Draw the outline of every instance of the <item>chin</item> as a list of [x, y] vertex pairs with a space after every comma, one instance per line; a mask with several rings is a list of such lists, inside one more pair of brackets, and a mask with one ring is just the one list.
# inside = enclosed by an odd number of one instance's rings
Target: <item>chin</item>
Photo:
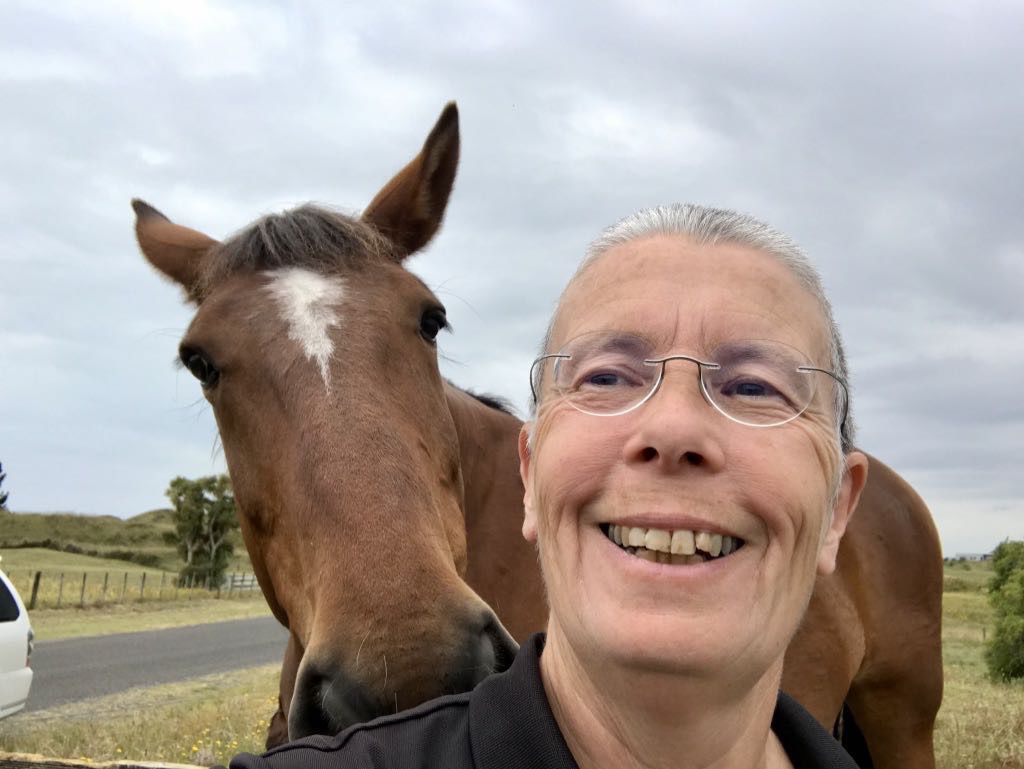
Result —
[[736, 632], [736, 625], [722, 615], [709, 622], [707, 617], [684, 617], [638, 613], [626, 619], [616, 611], [610, 616], [589, 616], [579, 631], [589, 637], [583, 644], [592, 650], [594, 664], [609, 665], [633, 672], [683, 676], [695, 678], [716, 677], [733, 668], [740, 661], [746, 666], [754, 662], [755, 639]]

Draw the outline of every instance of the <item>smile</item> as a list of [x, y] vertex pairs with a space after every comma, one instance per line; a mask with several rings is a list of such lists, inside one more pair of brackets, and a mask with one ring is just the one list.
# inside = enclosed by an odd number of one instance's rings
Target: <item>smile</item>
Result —
[[744, 543], [740, 538], [705, 531], [671, 530], [604, 524], [599, 527], [606, 537], [628, 553], [644, 560], [665, 564], [680, 565], [696, 564], [728, 556], [741, 548]]

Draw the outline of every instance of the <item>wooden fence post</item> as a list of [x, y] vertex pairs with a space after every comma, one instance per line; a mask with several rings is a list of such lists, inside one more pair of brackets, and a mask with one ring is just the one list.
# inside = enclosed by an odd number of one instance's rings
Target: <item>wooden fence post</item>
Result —
[[124, 574], [123, 582], [119, 602], [124, 603], [126, 591], [128, 579], [128, 574], [127, 570]]
[[29, 611], [33, 611], [36, 607], [41, 577], [41, 571], [36, 571], [33, 579], [31, 595], [29, 606]]
[[105, 572], [100, 603], [105, 603], [106, 596], [109, 576], [109, 572]]
[[57, 608], [61, 607], [63, 589], [64, 581], [64, 573], [61, 571], [59, 581], [59, 587], [57, 603]]
[[146, 572], [143, 570], [140, 582], [140, 595], [139, 600], [140, 602], [144, 600], [144, 592], [146, 580]]
[[87, 576], [87, 572], [83, 572], [83, 577], [80, 595], [80, 608], [84, 608], [84, 599], [86, 587]]
[[163, 593], [165, 582], [166, 572], [161, 572], [161, 579], [158, 593], [158, 597], [161, 601], [163, 597]]

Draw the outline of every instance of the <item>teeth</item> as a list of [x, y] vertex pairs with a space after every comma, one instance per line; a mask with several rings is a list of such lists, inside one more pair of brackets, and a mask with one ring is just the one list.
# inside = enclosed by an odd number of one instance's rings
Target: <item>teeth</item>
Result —
[[673, 531], [614, 525], [609, 525], [607, 531], [610, 539], [629, 553], [653, 562], [679, 564], [702, 563], [705, 559], [705, 553], [712, 558], [732, 554], [742, 545], [742, 541], [731, 536], [704, 531], [677, 530]]
[[692, 555], [695, 551], [695, 542], [693, 532], [688, 530], [678, 530], [673, 532], [671, 539], [670, 550], [672, 554], [687, 555]]
[[715, 558], [722, 552], [723, 538], [721, 534], [713, 534], [709, 532], [701, 531], [696, 534], [695, 539], [696, 548], [707, 553]]
[[671, 533], [667, 531], [655, 529], [647, 529], [644, 546], [650, 550], [660, 551], [666, 553], [670, 553]]
[[632, 547], [646, 547], [646, 529], [633, 527], [633, 528], [623, 527], [628, 529], [628, 541], [626, 540], [626, 536], [623, 537], [624, 543]]

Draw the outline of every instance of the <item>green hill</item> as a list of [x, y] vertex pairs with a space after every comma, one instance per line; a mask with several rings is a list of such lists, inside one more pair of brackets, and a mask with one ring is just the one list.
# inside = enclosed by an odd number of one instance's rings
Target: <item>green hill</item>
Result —
[[[172, 510], [168, 509], [155, 509], [124, 520], [107, 514], [96, 516], [71, 513], [0, 513], [0, 549], [32, 548], [32, 547], [126, 561], [152, 568], [176, 571], [180, 565], [175, 549], [164, 542], [163, 534], [173, 530]], [[232, 533], [235, 554], [229, 569], [247, 572], [251, 568], [239, 532]]]

